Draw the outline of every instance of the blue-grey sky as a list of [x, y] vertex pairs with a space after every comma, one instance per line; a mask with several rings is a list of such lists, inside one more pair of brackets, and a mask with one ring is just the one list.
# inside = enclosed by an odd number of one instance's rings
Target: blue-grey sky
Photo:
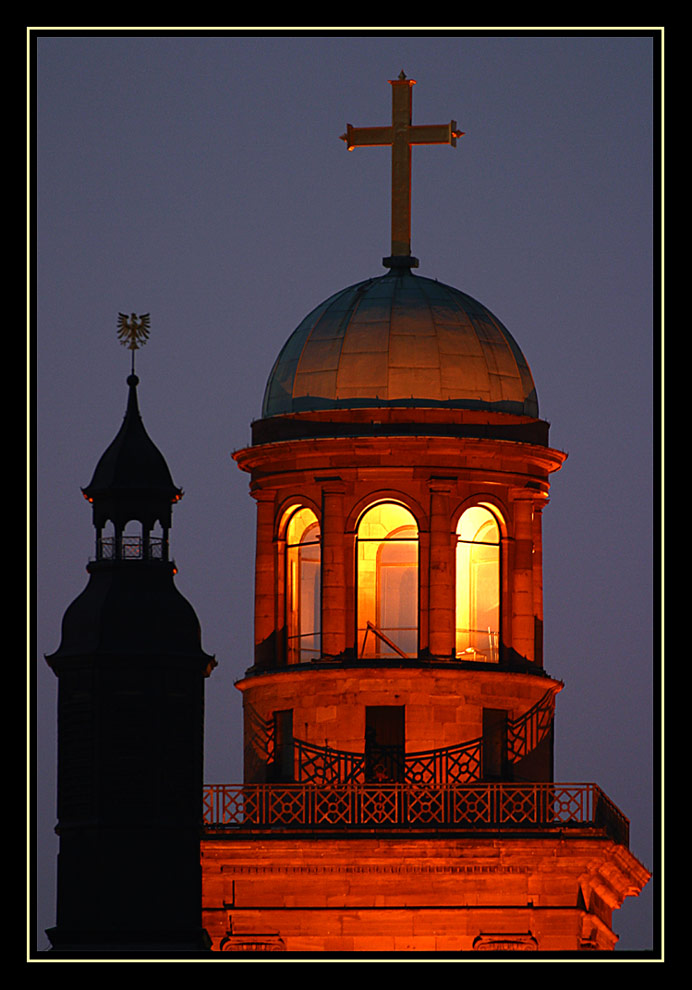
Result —
[[[551, 422], [551, 444], [569, 453], [544, 514], [545, 668], [566, 685], [556, 701], [555, 779], [596, 782], [631, 820], [631, 850], [650, 870], [657, 866], [654, 819], [658, 731], [656, 597], [653, 515], [658, 305], [655, 295], [658, 134], [658, 71], [655, 36], [551, 34], [534, 31], [505, 36], [425, 34], [331, 36], [327, 34], [95, 36], [61, 33], [37, 37], [34, 77], [36, 262], [35, 337], [37, 696], [37, 930], [54, 925], [56, 679], [42, 658], [59, 646], [61, 614], [86, 584], [85, 564], [93, 552], [92, 515], [80, 492], [123, 420], [130, 356], [115, 336], [118, 312], [151, 313], [151, 340], [136, 354], [141, 413], [186, 497], [174, 510], [172, 537], [178, 587], [198, 611], [206, 650], [220, 663], [207, 684], [206, 781], [241, 780], [241, 698], [233, 684], [251, 664], [255, 506], [230, 453], [250, 442], [249, 422], [259, 417], [264, 386], [278, 350], [306, 313], [343, 286], [384, 272], [380, 259], [389, 252], [389, 151], [373, 148], [348, 153], [340, 137], [347, 125], [387, 124], [391, 116], [391, 80], [403, 69], [413, 79], [413, 123], [456, 122], [465, 135], [454, 150], [445, 146], [413, 149], [412, 247], [421, 274], [451, 284], [481, 301], [509, 328], [529, 362], [538, 391], [540, 415]], [[655, 944], [656, 880], [614, 916], [621, 950], [647, 950]]]

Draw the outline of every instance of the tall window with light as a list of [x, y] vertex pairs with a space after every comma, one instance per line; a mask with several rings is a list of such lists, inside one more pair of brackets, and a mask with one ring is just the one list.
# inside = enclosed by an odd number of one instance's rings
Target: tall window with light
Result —
[[457, 527], [456, 573], [456, 658], [488, 662], [499, 662], [500, 598], [500, 530], [496, 516], [485, 506], [478, 505], [468, 509], [462, 514]]
[[320, 526], [314, 512], [305, 506], [295, 509], [290, 517], [286, 530], [286, 611], [287, 657], [289, 664], [317, 658], [321, 655], [321, 561]]
[[365, 512], [359, 522], [357, 532], [357, 627], [359, 656], [367, 657], [417, 656], [418, 651], [418, 528], [415, 518], [408, 509], [397, 503], [383, 502], [375, 505]]

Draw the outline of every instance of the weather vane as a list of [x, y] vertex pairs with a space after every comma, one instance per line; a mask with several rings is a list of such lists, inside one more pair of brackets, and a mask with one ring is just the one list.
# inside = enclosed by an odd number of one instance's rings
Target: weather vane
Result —
[[132, 374], [134, 374], [135, 351], [145, 344], [149, 336], [150, 318], [149, 313], [137, 316], [133, 312], [129, 318], [126, 314], [119, 313], [118, 322], [118, 336], [122, 345], [128, 347], [132, 352]]
[[387, 267], [417, 267], [417, 259], [411, 257], [411, 152], [413, 145], [432, 144], [448, 144], [455, 148], [457, 138], [464, 136], [454, 120], [442, 125], [412, 125], [412, 90], [415, 80], [407, 78], [403, 70], [397, 80], [389, 80], [392, 86], [392, 126], [370, 127], [354, 127], [348, 123], [346, 133], [341, 136], [350, 152], [356, 147], [373, 146], [392, 146], [392, 203], [391, 212], [392, 238], [391, 257], [382, 260]]

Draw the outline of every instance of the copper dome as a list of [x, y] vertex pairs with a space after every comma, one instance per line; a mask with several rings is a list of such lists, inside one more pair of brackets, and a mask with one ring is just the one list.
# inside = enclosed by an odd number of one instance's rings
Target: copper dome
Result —
[[490, 410], [538, 417], [537, 395], [529, 366], [509, 331], [482, 305], [454, 287], [400, 269], [344, 288], [315, 308], [291, 335], [277, 358], [265, 390], [262, 418], [317, 409], [414, 405]]

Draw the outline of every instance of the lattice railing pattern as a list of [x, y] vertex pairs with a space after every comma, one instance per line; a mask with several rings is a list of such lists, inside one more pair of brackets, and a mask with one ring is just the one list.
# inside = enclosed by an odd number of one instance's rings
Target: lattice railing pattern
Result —
[[555, 689], [551, 687], [535, 705], [516, 720], [509, 720], [507, 727], [507, 754], [509, 762], [515, 763], [532, 751], [547, 735], [553, 724], [555, 708]]
[[319, 747], [301, 740], [295, 740], [296, 754], [296, 774], [298, 782], [317, 782], [327, 784], [349, 783], [363, 780], [365, 772], [365, 754], [336, 750], [329, 747]]
[[122, 536], [119, 542], [113, 537], [99, 537], [97, 545], [98, 559], [109, 560], [116, 559], [119, 550], [121, 559], [138, 559], [165, 560], [167, 552], [167, 541], [160, 537], [150, 537], [147, 544], [140, 536]]
[[476, 739], [467, 743], [439, 749], [408, 754], [405, 761], [405, 780], [416, 785], [468, 783], [479, 779], [481, 775], [482, 739]]
[[254, 707], [247, 704], [244, 709], [245, 733], [245, 762], [246, 766], [254, 764], [261, 765], [270, 763], [274, 758], [274, 731], [273, 720], [266, 721], [261, 718]]
[[[396, 775], [404, 782], [414, 784], [461, 784], [479, 781], [482, 775], [482, 737], [458, 745], [404, 754], [396, 759], [401, 765], [401, 773]], [[363, 783], [368, 779], [367, 755], [314, 744], [295, 738], [295, 775], [297, 783], [314, 783], [324, 785]], [[518, 718], [507, 722], [507, 758], [510, 763], [516, 763], [536, 747], [546, 736], [552, 727], [555, 708], [555, 689], [551, 688], [526, 712]], [[268, 765], [276, 758], [273, 719], [263, 720], [253, 709], [248, 713], [253, 747], [257, 754], [263, 753]]]
[[613, 803], [594, 784], [508, 784], [492, 783], [468, 785], [352, 784], [325, 787], [294, 784], [207, 785], [204, 789], [203, 820], [208, 828], [242, 828], [283, 826], [316, 828], [393, 827], [438, 827], [479, 828], [483, 827], [532, 828], [579, 826], [600, 826], [620, 844], [628, 845], [629, 823]]
[[[460, 745], [421, 752], [404, 754], [400, 760], [402, 780], [414, 784], [449, 783], [467, 783], [480, 779], [482, 740], [477, 739]], [[366, 753], [357, 753], [316, 746], [301, 740], [295, 740], [297, 781], [324, 784], [364, 783], [367, 778], [368, 758]]]

